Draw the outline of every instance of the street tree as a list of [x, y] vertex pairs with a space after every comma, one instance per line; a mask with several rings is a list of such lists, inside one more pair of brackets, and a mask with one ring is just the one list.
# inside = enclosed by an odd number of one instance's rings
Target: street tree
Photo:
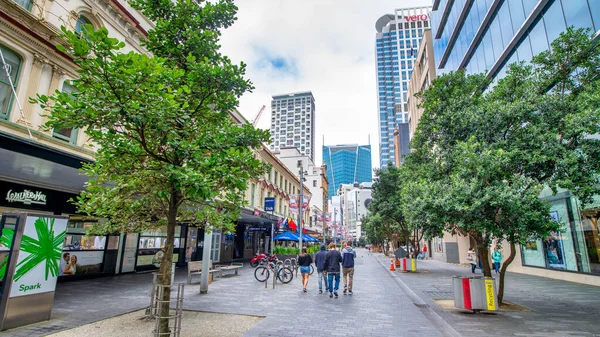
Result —
[[[253, 86], [245, 77], [245, 64], [236, 65], [219, 52], [219, 31], [233, 24], [237, 7], [229, 0], [209, 2], [199, 1], [157, 1], [135, 0], [130, 3], [157, 24], [142, 41], [153, 56], [123, 51], [124, 43], [110, 37], [106, 28], [94, 30], [89, 24], [82, 35], [61, 28], [66, 44], [58, 47], [70, 56], [78, 67], [79, 78], [72, 81], [75, 91], [71, 93], [57, 92], [50, 97], [41, 95], [31, 100], [40, 104], [48, 113], [47, 127], [53, 129], [82, 129], [97, 148], [94, 162], [83, 167], [89, 179], [86, 189], [76, 200], [78, 211], [107, 220], [97, 224], [92, 230], [99, 233], [138, 232], [153, 229], [166, 230], [167, 238], [161, 262], [159, 284], [169, 286], [174, 244], [175, 228], [180, 220], [210, 228], [231, 229], [241, 206], [248, 181], [264, 173], [266, 168], [253, 153], [268, 137], [268, 132], [256, 129], [248, 123], [239, 126], [229, 114], [238, 104], [238, 98]], [[165, 292], [163, 311], [168, 313], [169, 287]], [[168, 320], [162, 320], [160, 333], [168, 333]]]
[[538, 197], [543, 188], [567, 188], [585, 203], [597, 192], [597, 176], [600, 170], [598, 159], [600, 143], [597, 137], [600, 121], [598, 87], [600, 83], [600, 52], [591, 41], [589, 31], [569, 29], [553, 42], [551, 49], [533, 58], [530, 64], [513, 64], [504, 78], [491, 88], [484, 75], [467, 75], [461, 71], [440, 76], [422, 95], [425, 112], [420, 122], [412, 145], [415, 149], [407, 159], [408, 166], [426, 165], [428, 170], [418, 170], [418, 175], [431, 190], [439, 193], [438, 201], [431, 201], [430, 216], [443, 224], [445, 230], [471, 236], [476, 241], [485, 276], [491, 276], [488, 251], [492, 242], [509, 241], [511, 253], [501, 270], [498, 299], [502, 303], [505, 271], [515, 255], [515, 245], [535, 237], [542, 237], [558, 229], [558, 224], [549, 217], [549, 205]]
[[374, 217], [375, 222], [371, 223], [372, 227], [376, 224], [381, 227], [376, 230], [387, 240], [391, 242], [391, 249], [395, 250], [399, 241], [405, 242], [413, 248], [417, 253], [420, 249], [420, 242], [423, 237], [424, 233], [421, 226], [421, 222], [416, 220], [417, 217], [411, 218], [411, 222], [406, 216], [405, 212], [408, 208], [406, 204], [408, 198], [406, 194], [411, 191], [409, 185], [411, 177], [408, 171], [403, 167], [397, 168], [390, 163], [387, 168], [376, 170], [375, 173], [376, 178], [373, 186], [372, 201], [368, 209]]

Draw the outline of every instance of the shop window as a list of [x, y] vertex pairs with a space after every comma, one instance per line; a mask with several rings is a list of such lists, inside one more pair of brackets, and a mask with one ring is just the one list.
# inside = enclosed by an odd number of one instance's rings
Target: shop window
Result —
[[583, 255], [587, 255], [587, 261], [583, 262], [589, 264], [589, 272], [596, 274], [600, 274], [600, 221], [599, 223], [600, 215], [600, 208], [591, 209], [582, 211], [582, 232], [585, 243], [585, 251]]
[[[78, 129], [63, 128], [61, 129], [54, 129], [53, 133], [53, 137], [61, 140], [71, 144], [76, 144], [77, 139]], [[71, 95], [77, 90], [73, 86], [66, 82], [63, 85], [62, 91]]]
[[[3, 68], [4, 64], [0, 64], [0, 119], [7, 119], [12, 105], [14, 95], [13, 94], [9, 79], [6, 75], [6, 72]], [[22, 60], [19, 55], [3, 46], [0, 44], [0, 50], [4, 58], [8, 71], [10, 75], [10, 79], [15, 87], [16, 88], [18, 80], [20, 68], [21, 68]]]
[[[160, 264], [166, 243], [167, 237], [166, 228], [162, 227], [151, 232], [145, 232], [140, 234], [137, 260], [136, 267], [145, 266], [148, 268], [141, 268], [143, 269], [160, 267]], [[181, 226], [176, 226], [175, 231], [173, 262], [178, 261], [179, 257], [179, 252], [181, 232]]]

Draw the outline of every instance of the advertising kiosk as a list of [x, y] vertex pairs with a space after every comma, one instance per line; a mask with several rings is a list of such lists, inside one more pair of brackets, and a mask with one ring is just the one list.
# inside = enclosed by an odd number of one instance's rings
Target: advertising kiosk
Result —
[[67, 217], [27, 213], [3, 213], [0, 223], [0, 330], [4, 330], [50, 319], [51, 312], [61, 260], [61, 254], [65, 239], [67, 224]]

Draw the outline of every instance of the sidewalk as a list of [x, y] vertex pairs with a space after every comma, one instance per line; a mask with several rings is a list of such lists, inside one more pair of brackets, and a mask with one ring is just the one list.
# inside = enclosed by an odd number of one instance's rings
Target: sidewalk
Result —
[[[318, 294], [317, 274], [311, 276], [307, 293], [303, 293], [299, 275], [288, 285], [278, 283], [273, 290], [271, 281], [265, 290], [265, 284], [257, 282], [254, 277], [254, 269], [247, 266], [241, 270], [239, 276], [217, 279], [210, 285], [208, 295], [199, 295], [199, 283], [185, 286], [184, 309], [191, 310], [267, 317], [243, 336], [376, 336], [380, 337], [413, 336], [449, 337], [457, 335], [446, 332], [450, 329], [430, 308], [418, 308], [391, 278], [390, 273], [378, 263], [376, 256], [369, 256], [365, 250], [358, 250], [354, 283], [354, 295], [342, 295], [343, 285], [339, 291], [339, 298], [330, 298], [326, 293]], [[13, 337], [40, 336], [141, 309], [148, 305], [151, 274], [134, 274], [62, 283], [58, 286], [51, 320], [1, 333], [0, 335]], [[183, 268], [176, 271], [176, 283], [185, 282], [187, 272]]]
[[[396, 272], [392, 274], [407, 286], [432, 308], [462, 336], [544, 336], [548, 337], [559, 336], [600, 336], [600, 325], [598, 313], [600, 312], [600, 288], [571, 282], [515, 273], [506, 273], [504, 300], [532, 310], [516, 312], [503, 311], [496, 314], [471, 314], [464, 311], [442, 309], [433, 299], [453, 299], [452, 276], [472, 276], [470, 267], [455, 265], [429, 259], [430, 260], [418, 260], [418, 270], [424, 271], [419, 273], [406, 273]], [[385, 266], [389, 267], [390, 258], [378, 253], [378, 259]]]

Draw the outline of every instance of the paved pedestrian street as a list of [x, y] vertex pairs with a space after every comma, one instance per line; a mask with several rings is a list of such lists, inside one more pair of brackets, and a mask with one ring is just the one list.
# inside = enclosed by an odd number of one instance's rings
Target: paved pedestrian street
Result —
[[[278, 283], [274, 290], [270, 281], [266, 287], [254, 279], [253, 268], [245, 267], [238, 276], [226, 277], [213, 281], [206, 296], [198, 294], [200, 284], [186, 285], [184, 307], [188, 310], [261, 316], [266, 317], [243, 336], [508, 336], [600, 336], [600, 327], [596, 321], [600, 288], [516, 274], [508, 275], [507, 300], [529, 308], [532, 312], [506, 312], [475, 315], [456, 310], [442, 309], [433, 299], [451, 295], [451, 275], [470, 274], [467, 268], [434, 261], [420, 261], [419, 267], [428, 271], [415, 274], [406, 274], [389, 271], [389, 259], [381, 254], [368, 254], [366, 250], [358, 249], [353, 295], [343, 295], [340, 288], [339, 298], [330, 298], [325, 293], [319, 295], [316, 274], [311, 277], [307, 293], [303, 293], [299, 276], [286, 286]], [[4, 332], [2, 336], [40, 336], [141, 309], [148, 305], [151, 274], [132, 274], [62, 283], [58, 285], [52, 317], [50, 321]], [[176, 282], [186, 282], [186, 269], [177, 270]]]

